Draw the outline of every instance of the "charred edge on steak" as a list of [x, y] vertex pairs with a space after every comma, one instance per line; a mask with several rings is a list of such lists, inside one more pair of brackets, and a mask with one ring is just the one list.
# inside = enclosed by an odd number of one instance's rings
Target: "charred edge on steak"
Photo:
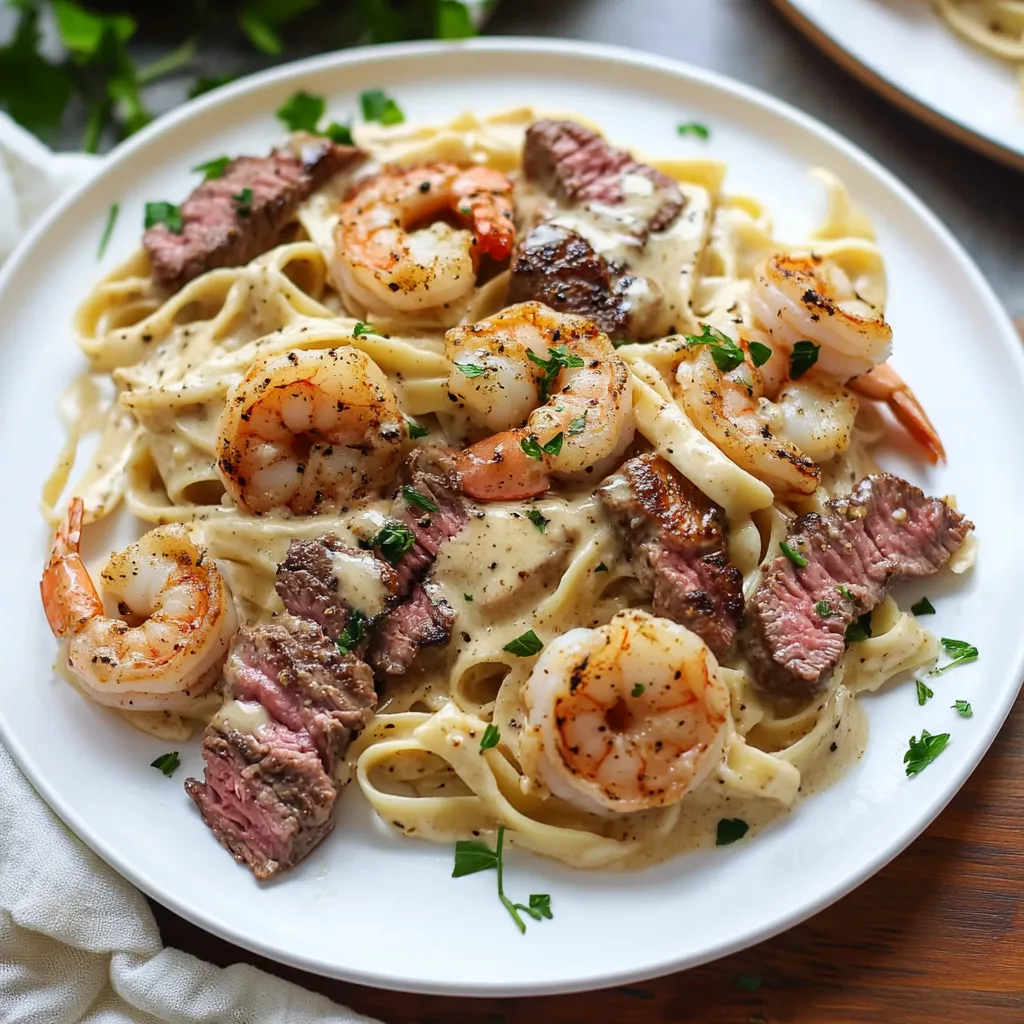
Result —
[[[766, 566], [760, 584], [749, 606], [749, 626], [744, 637], [748, 656], [760, 687], [773, 696], [801, 698], [812, 695], [824, 684], [845, 651], [845, 629], [855, 617], [876, 608], [896, 580], [928, 576], [937, 572], [960, 546], [973, 525], [943, 500], [927, 497], [917, 487], [891, 474], [876, 474], [863, 479], [849, 496], [827, 502], [827, 515], [808, 514], [797, 519], [789, 528], [787, 543], [807, 560], [807, 565], [799, 568], [787, 557], [781, 555]], [[830, 613], [822, 617], [815, 608], [823, 601]], [[839, 587], [855, 599], [850, 601]]]
[[597, 490], [598, 495], [641, 584], [652, 592], [654, 613], [680, 623], [699, 635], [718, 659], [724, 659], [732, 647], [743, 611], [742, 576], [727, 560], [722, 510], [657, 454], [650, 453], [629, 460]]
[[[337, 145], [315, 136], [297, 136], [289, 146], [274, 150], [266, 157], [242, 156], [231, 161], [220, 178], [201, 183], [181, 206], [182, 233], [172, 233], [163, 222], [146, 230], [142, 243], [149, 257], [155, 279], [163, 286], [176, 290], [194, 278], [214, 268], [243, 265], [274, 246], [285, 226], [292, 220], [299, 204], [336, 174], [361, 162], [366, 155], [355, 147]], [[241, 208], [235, 198], [250, 188], [252, 201]]]

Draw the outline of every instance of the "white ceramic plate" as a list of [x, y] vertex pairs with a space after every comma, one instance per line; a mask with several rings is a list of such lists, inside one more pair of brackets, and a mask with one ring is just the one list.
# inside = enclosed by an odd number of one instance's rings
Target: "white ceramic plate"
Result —
[[1015, 66], [984, 51], [954, 33], [925, 0], [775, 0], [777, 6], [823, 50], [883, 96], [945, 133], [997, 159], [1024, 170], [1024, 120]]
[[[61, 817], [102, 856], [155, 899], [211, 931], [281, 962], [371, 985], [456, 994], [528, 994], [602, 986], [695, 965], [765, 938], [799, 921], [848, 892], [905, 847], [935, 816], [978, 763], [1011, 706], [1022, 671], [1024, 639], [1004, 611], [1017, 607], [1024, 538], [1017, 522], [1024, 495], [1017, 444], [1024, 431], [1024, 358], [1009, 322], [973, 263], [933, 215], [876, 163], [825, 127], [775, 100], [704, 71], [617, 49], [545, 41], [483, 40], [463, 45], [420, 44], [351, 52], [291, 65], [242, 82], [171, 113], [119, 149], [96, 178], [65, 200], [29, 237], [0, 277], [0, 407], [4, 432], [0, 477], [9, 482], [3, 517], [8, 546], [2, 604], [7, 640], [0, 686], [0, 725], [11, 752]], [[63, 440], [54, 411], [58, 391], [84, 365], [69, 328], [73, 310], [98, 276], [138, 246], [144, 200], [181, 198], [195, 183], [187, 168], [220, 153], [263, 152], [280, 137], [272, 111], [298, 87], [328, 95], [334, 117], [351, 115], [360, 89], [387, 86], [413, 120], [447, 119], [469, 104], [482, 112], [528, 102], [593, 118], [619, 143], [666, 156], [708, 153], [729, 162], [731, 190], [757, 194], [775, 211], [780, 237], [802, 236], [821, 214], [822, 198], [805, 174], [809, 164], [826, 165], [842, 176], [877, 223], [889, 267], [898, 364], [912, 380], [947, 443], [949, 469], [896, 465], [932, 493], [955, 492], [982, 537], [980, 564], [965, 580], [929, 582], [938, 632], [979, 644], [982, 659], [935, 682], [936, 699], [921, 709], [908, 685], [865, 700], [872, 732], [866, 757], [842, 781], [751, 841], [680, 858], [641, 873], [583, 873], [519, 853], [510, 855], [505, 884], [515, 893], [550, 892], [555, 918], [520, 935], [496, 900], [491, 873], [452, 880], [452, 849], [397, 837], [375, 822], [357, 789], [345, 793], [336, 832], [308, 860], [278, 883], [260, 886], [218, 846], [181, 788], [184, 776], [202, 771], [198, 741], [182, 749], [183, 768], [170, 780], [148, 766], [168, 745], [143, 736], [84, 699], [50, 672], [55, 647], [39, 606], [37, 586], [48, 538], [37, 508], [39, 488]], [[954, 734], [947, 751], [920, 776], [908, 781], [900, 764], [909, 736], [923, 729]], [[123, 209], [105, 260], [95, 254], [110, 203]], [[694, 118], [712, 127], [711, 143], [676, 136], [675, 125]], [[972, 700], [975, 716], [965, 721], [948, 708], [956, 697]]]

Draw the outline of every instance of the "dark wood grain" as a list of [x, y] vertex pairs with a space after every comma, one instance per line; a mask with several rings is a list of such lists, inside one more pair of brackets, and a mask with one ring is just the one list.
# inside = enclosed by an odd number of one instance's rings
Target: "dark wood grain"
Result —
[[1021, 698], [986, 758], [949, 806], [918, 841], [859, 889], [812, 919], [774, 939], [710, 965], [629, 987], [561, 997], [513, 999], [464, 999], [415, 996], [354, 986], [281, 967], [211, 936], [159, 906], [153, 906], [166, 942], [221, 965], [245, 960], [391, 1024], [427, 1024], [456, 1021], [468, 1024], [534, 1024], [670, 1022], [692, 1024], [1022, 1024], [1024, 1013], [1024, 702]]

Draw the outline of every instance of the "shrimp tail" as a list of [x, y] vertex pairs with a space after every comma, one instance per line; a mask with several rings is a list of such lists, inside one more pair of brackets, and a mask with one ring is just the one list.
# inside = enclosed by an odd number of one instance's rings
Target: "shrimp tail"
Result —
[[59, 638], [64, 636], [78, 623], [103, 613], [102, 603], [79, 554], [84, 505], [80, 497], [71, 498], [66, 516], [56, 534], [49, 562], [40, 581], [40, 590], [45, 613], [52, 632]]
[[455, 460], [462, 490], [469, 497], [483, 501], [519, 500], [541, 495], [550, 488], [550, 480], [543, 461], [531, 458], [521, 450], [517, 431], [508, 431], [485, 439], [460, 452]]
[[503, 261], [511, 255], [515, 237], [512, 206], [508, 196], [509, 187], [507, 177], [490, 168], [478, 167], [462, 173], [453, 183], [452, 192], [459, 202], [457, 208], [464, 216], [463, 207], [469, 210], [468, 216], [473, 226], [480, 255], [490, 255], [497, 261]]
[[919, 401], [907, 384], [889, 364], [885, 363], [854, 379], [849, 385], [855, 391], [867, 397], [885, 402], [896, 419], [925, 452], [930, 463], [946, 462], [945, 450], [937, 432]]

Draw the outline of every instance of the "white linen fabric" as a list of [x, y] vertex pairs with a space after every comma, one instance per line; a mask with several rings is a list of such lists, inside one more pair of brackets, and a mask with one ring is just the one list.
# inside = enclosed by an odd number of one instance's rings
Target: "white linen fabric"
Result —
[[[143, 895], [71, 834], [36, 793], [4, 748], [0, 745], [0, 1024], [119, 1024], [126, 1021], [154, 1024], [312, 1024], [318, 1022], [373, 1024], [370, 1019], [246, 964], [218, 968], [184, 952], [163, 946], [154, 917]], [[59, 194], [92, 173], [99, 159], [80, 155], [56, 155], [0, 112], [0, 265], [34, 221]]]

